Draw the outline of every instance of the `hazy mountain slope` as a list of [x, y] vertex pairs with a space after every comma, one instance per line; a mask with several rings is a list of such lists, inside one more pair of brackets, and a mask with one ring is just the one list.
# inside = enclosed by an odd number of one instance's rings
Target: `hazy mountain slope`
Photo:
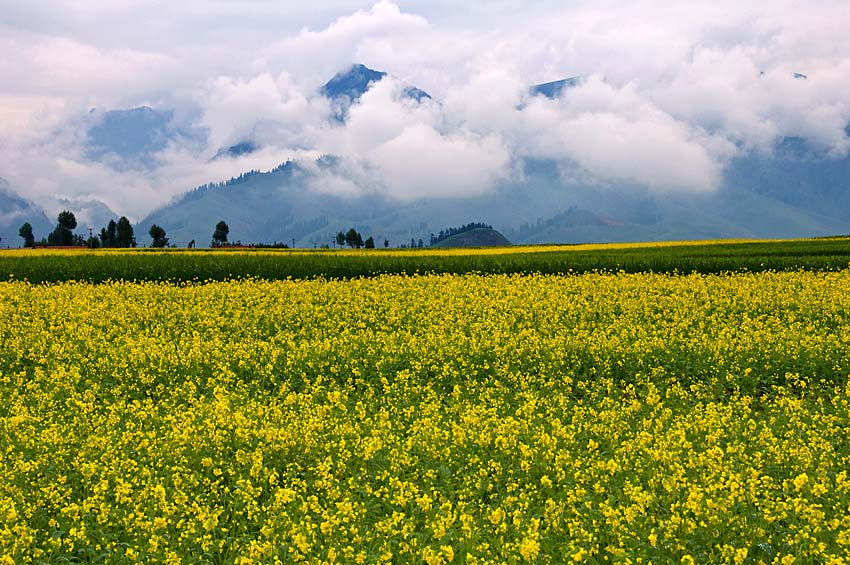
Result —
[[818, 156], [798, 140], [786, 140], [772, 155], [751, 154], [734, 161], [726, 174], [726, 186], [740, 188], [778, 200], [789, 205], [817, 215], [834, 216], [850, 220], [850, 156], [842, 158], [833, 158]]
[[[647, 197], [625, 194], [607, 189], [598, 189], [596, 199], [590, 199], [576, 193], [573, 200], [589, 209], [578, 208], [553, 216], [547, 220], [504, 233], [516, 243], [566, 243], [728, 238], [772, 238], [805, 237], [850, 233], [850, 221], [844, 218], [813, 213], [788, 204], [770, 196], [754, 193], [744, 189], [726, 187], [714, 193], [694, 195], [682, 194], [670, 194]], [[623, 213], [631, 204], [634, 208], [631, 213]]]
[[261, 147], [253, 141], [242, 141], [238, 143], [227, 147], [221, 147], [213, 158], [213, 160], [224, 158], [235, 158], [252, 153], [258, 150]]
[[[638, 187], [601, 187], [567, 183], [551, 172], [533, 171], [482, 196], [458, 198], [423, 198], [408, 202], [393, 201], [380, 196], [346, 197], [317, 193], [309, 188], [310, 172], [291, 162], [270, 173], [252, 173], [228, 183], [199, 189], [151, 215], [139, 225], [145, 234], [151, 222], [163, 226], [176, 245], [195, 239], [198, 245], [208, 245], [215, 223], [223, 218], [230, 225], [232, 238], [246, 242], [291, 242], [294, 237], [298, 246], [312, 246], [331, 242], [335, 232], [353, 227], [379, 241], [388, 238], [393, 246], [421, 238], [428, 242], [429, 235], [448, 225], [461, 225], [475, 218], [493, 225], [515, 243], [658, 240], [733, 237], [798, 237], [850, 233], [850, 220], [841, 214], [820, 214], [790, 204], [772, 196], [750, 191], [738, 184], [707, 194], [652, 194]], [[797, 182], [792, 176], [786, 182]]]
[[229, 224], [232, 239], [245, 243], [278, 241], [291, 244], [294, 237], [298, 246], [330, 244], [337, 231], [355, 227], [366, 237], [372, 235], [378, 242], [386, 238], [394, 245], [408, 242], [411, 238], [428, 240], [431, 233], [450, 225], [461, 225], [469, 221], [470, 215], [480, 215], [495, 225], [517, 225], [537, 219], [546, 205], [508, 191], [498, 192], [483, 197], [431, 199], [427, 198], [409, 202], [392, 201], [380, 196], [346, 197], [318, 193], [308, 188], [309, 172], [295, 163], [287, 163], [269, 173], [252, 173], [225, 183], [199, 188], [150, 215], [139, 224], [138, 230], [146, 233], [153, 222], [164, 227], [173, 243], [183, 245], [194, 238], [199, 246], [209, 245], [215, 223], [223, 219]]
[[18, 234], [20, 228], [26, 221], [32, 225], [34, 234], [37, 240], [46, 236], [53, 227], [45, 213], [36, 205], [28, 201], [15, 193], [4, 179], [0, 179], [0, 247], [20, 247], [23, 241]]
[[[491, 224], [515, 243], [658, 240], [733, 237], [796, 237], [850, 233], [850, 158], [824, 159], [800, 140], [787, 139], [770, 155], [748, 154], [730, 163], [721, 189], [708, 194], [654, 193], [645, 187], [623, 183], [598, 186], [564, 178], [559, 163], [543, 159], [524, 159], [521, 174], [480, 196], [456, 198], [422, 198], [411, 201], [397, 201], [374, 195], [350, 198], [311, 191], [309, 170], [291, 162], [269, 173], [252, 173], [233, 181], [196, 190], [148, 216], [139, 226], [144, 234], [153, 222], [165, 227], [173, 243], [183, 245], [194, 238], [198, 245], [208, 245], [215, 223], [223, 218], [231, 226], [231, 237], [245, 242], [284, 242], [304, 247], [331, 243], [335, 232], [353, 227], [380, 242], [388, 238], [393, 246], [422, 238], [428, 242], [430, 234], [449, 225], [462, 225], [474, 219]], [[319, 91], [336, 105], [336, 118], [344, 121], [347, 107], [387, 74], [356, 64], [333, 77]], [[580, 76], [530, 87], [530, 94], [556, 98], [580, 82]], [[429, 95], [411, 86], [409, 96], [420, 99]], [[320, 167], [334, 168], [334, 158], [319, 160]]]
[[293, 237], [299, 245], [330, 243], [333, 235], [343, 226], [362, 225], [385, 213], [381, 201], [374, 199], [348, 199], [337, 196], [316, 193], [307, 188], [307, 173], [293, 163], [287, 163], [268, 173], [250, 173], [241, 178], [195, 190], [167, 206], [154, 212], [138, 225], [146, 233], [153, 222], [165, 228], [172, 243], [182, 245], [194, 239], [199, 246], [209, 245], [215, 224], [224, 219], [230, 227], [230, 240], [248, 243], [280, 241], [291, 245]]

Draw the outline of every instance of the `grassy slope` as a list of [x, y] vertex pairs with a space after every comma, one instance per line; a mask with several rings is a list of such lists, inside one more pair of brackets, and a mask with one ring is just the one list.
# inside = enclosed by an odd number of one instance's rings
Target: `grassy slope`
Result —
[[442, 248], [471, 247], [484, 247], [507, 246], [512, 244], [502, 234], [495, 230], [487, 228], [479, 228], [451, 236], [435, 244], [433, 247]]

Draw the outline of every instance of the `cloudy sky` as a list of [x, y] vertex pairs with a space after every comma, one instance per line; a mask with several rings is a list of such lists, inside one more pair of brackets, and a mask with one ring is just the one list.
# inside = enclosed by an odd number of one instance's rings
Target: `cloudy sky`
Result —
[[[526, 156], [557, 159], [593, 182], [626, 182], [658, 191], [715, 191], [728, 161], [747, 151], [769, 151], [781, 136], [804, 136], [827, 157], [847, 155], [850, 145], [845, 129], [850, 119], [850, 4], [845, 0], [727, 2], [484, 0], [461, 3], [444, 0], [310, 0], [188, 0], [178, 3], [161, 0], [0, 0], [0, 109], [0, 174], [17, 192], [55, 211], [58, 197], [98, 199], [136, 220], [184, 190], [253, 168], [268, 169], [284, 160], [332, 153], [343, 157], [344, 174], [315, 180], [315, 189], [354, 194], [378, 190], [396, 198], [487, 192], [497, 183], [522, 174], [518, 164]], [[93, 160], [85, 155], [86, 130], [104, 110], [144, 106], [173, 110], [180, 126], [205, 131], [206, 144], [175, 139], [156, 157], [157, 166], [137, 167]], [[367, 92], [343, 127], [328, 121], [329, 105], [315, 91], [336, 72], [357, 61], [393, 75]], [[583, 82], [558, 100], [527, 97], [527, 85], [580, 75]], [[263, 150], [244, 158], [210, 160], [219, 148], [248, 138], [261, 142]], [[408, 83], [428, 91], [436, 101], [414, 104], [401, 94]]]

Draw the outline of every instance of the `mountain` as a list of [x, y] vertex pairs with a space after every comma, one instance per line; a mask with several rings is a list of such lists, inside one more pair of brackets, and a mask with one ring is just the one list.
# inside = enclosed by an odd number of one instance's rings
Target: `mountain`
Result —
[[[38, 206], [15, 193], [4, 179], [0, 179], [0, 247], [19, 247], [24, 243], [18, 234], [21, 226], [26, 222], [31, 223], [36, 241], [46, 238], [56, 225], [56, 217], [51, 218]], [[90, 228], [96, 234], [111, 220], [119, 217], [107, 205], [97, 199], [79, 198], [64, 198], [57, 201], [61, 208], [73, 212], [78, 223], [75, 233], [88, 237]]]
[[[354, 227], [366, 237], [372, 235], [378, 242], [388, 238], [393, 246], [420, 239], [428, 241], [430, 235], [449, 225], [461, 225], [474, 218], [483, 218], [513, 243], [566, 243], [743, 237], [806, 237], [850, 232], [850, 211], [844, 210], [826, 214], [796, 206], [774, 196], [751, 190], [752, 180], [738, 184], [730, 181], [715, 193], [703, 194], [654, 195], [642, 187], [601, 187], [567, 183], [545, 162], [528, 163], [523, 180], [502, 183], [487, 195], [458, 198], [423, 198], [410, 202], [398, 202], [376, 194], [355, 197], [318, 193], [310, 187], [314, 168], [288, 161], [270, 172], [252, 171], [226, 182], [202, 186], [150, 215], [138, 227], [145, 232], [153, 222], [166, 228], [172, 242], [181, 246], [194, 239], [200, 247], [208, 244], [217, 221], [224, 219], [230, 226], [231, 239], [248, 243], [277, 241], [308, 248], [331, 243], [335, 233]], [[320, 159], [320, 167], [331, 173], [335, 165], [335, 159]], [[787, 178], [786, 185], [795, 183], [794, 178]]]
[[[388, 238], [393, 246], [420, 238], [424, 240], [447, 225], [461, 225], [476, 217], [489, 222], [514, 243], [569, 243], [619, 241], [645, 241], [678, 239], [803, 237], [850, 233], [850, 208], [836, 208], [827, 213], [818, 206], [795, 205], [774, 187], [774, 194], [758, 191], [759, 170], [744, 163], [731, 165], [735, 172], [717, 192], [705, 194], [654, 194], [638, 186], [598, 187], [563, 181], [553, 164], [529, 162], [523, 178], [498, 185], [487, 195], [456, 198], [423, 198], [410, 202], [397, 202], [376, 194], [354, 197], [319, 193], [310, 188], [314, 168], [288, 162], [269, 172], [250, 172], [229, 181], [200, 187], [150, 215], [140, 226], [145, 231], [153, 222], [164, 227], [175, 244], [182, 245], [193, 239], [207, 246], [215, 224], [222, 218], [230, 224], [232, 239], [244, 242], [283, 242], [305, 248], [331, 243], [334, 233], [352, 228], [379, 241]], [[807, 183], [806, 171], [797, 171], [783, 180], [785, 188]], [[833, 195], [837, 203], [844, 193], [837, 184], [822, 192]], [[321, 167], [333, 169], [333, 159], [324, 160]], [[839, 163], [827, 163], [825, 168], [840, 167]]]
[[[800, 138], [785, 138], [772, 154], [751, 153], [732, 162], [725, 175], [727, 185], [734, 187], [745, 187], [753, 193], [774, 199], [788, 205], [816, 215], [841, 217], [850, 219], [850, 156], [842, 158], [831, 158], [819, 157], [817, 150]], [[847, 133], [850, 138], [850, 126]]]
[[15, 193], [4, 179], [0, 179], [0, 247], [20, 247], [24, 241], [18, 235], [20, 227], [28, 221], [32, 226], [36, 240], [46, 236], [54, 228], [42, 209]]
[[[336, 233], [354, 227], [366, 237], [372, 235], [378, 242], [388, 238], [393, 246], [408, 242], [411, 238], [429, 241], [430, 235], [449, 225], [464, 225], [472, 217], [481, 217], [498, 226], [513, 226], [534, 220], [557, 206], [559, 194], [549, 194], [550, 186], [541, 186], [534, 189], [534, 194], [509, 186], [498, 187], [494, 193], [483, 196], [452, 198], [423, 198], [409, 202], [399, 202], [377, 194], [355, 197], [321, 193], [311, 188], [315, 167], [306, 167], [294, 162], [287, 162], [268, 172], [252, 171], [225, 182], [205, 185], [187, 193], [172, 203], [152, 213], [140, 223], [140, 229], [147, 230], [153, 222], [164, 227], [173, 243], [183, 245], [194, 239], [199, 246], [209, 244], [215, 223], [223, 219], [229, 224], [231, 239], [245, 242], [281, 242], [306, 247], [331, 243]], [[325, 172], [336, 172], [337, 159], [324, 158], [317, 161], [318, 167]]]
[[[329, 99], [333, 104], [335, 120], [341, 122], [345, 120], [349, 107], [360, 99], [374, 83], [378, 82], [387, 76], [386, 72], [373, 70], [361, 64], [355, 64], [347, 69], [338, 73], [319, 89], [319, 94]], [[405, 96], [418, 102], [432, 98], [427, 92], [412, 86], [406, 86], [404, 92]]]

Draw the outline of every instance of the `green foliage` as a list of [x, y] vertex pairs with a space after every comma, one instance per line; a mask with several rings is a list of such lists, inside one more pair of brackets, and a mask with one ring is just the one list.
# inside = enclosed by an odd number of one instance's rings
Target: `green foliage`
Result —
[[25, 222], [21, 227], [19, 231], [19, 236], [24, 239], [24, 247], [33, 247], [35, 242], [32, 225], [28, 222]]
[[149, 230], [149, 234], [152, 240], [151, 247], [158, 248], [163, 248], [168, 246], [168, 239], [166, 236], [166, 231], [161, 227], [155, 224], [153, 224]]
[[220, 246], [228, 242], [229, 227], [226, 222], [222, 220], [217, 223], [212, 237], [212, 246], [215, 247]]
[[48, 235], [48, 244], [56, 246], [70, 246], [80, 243], [74, 235], [72, 230], [76, 228], [77, 222], [73, 213], [66, 210], [58, 214], [57, 225], [52, 233]]
[[362, 247], [364, 243], [361, 234], [352, 227], [345, 235], [345, 242], [349, 247], [354, 248], [358, 248]]
[[479, 222], [472, 222], [456, 228], [449, 228], [441, 231], [436, 235], [432, 233], [430, 236], [430, 245], [432, 246], [453, 236], [477, 229], [494, 229], [491, 225]]
[[374, 240], [372, 236], [368, 237], [370, 238], [367, 238], [364, 244], [364, 247], [368, 249], [373, 249], [375, 248], [375, 244]]
[[126, 217], [122, 216], [119, 220], [116, 226], [116, 247], [127, 248], [135, 248], [137, 244], [135, 239], [133, 227]]
[[69, 230], [69, 231], [77, 228], [77, 223], [76, 219], [73, 213], [67, 210], [61, 212], [58, 216], [58, 225]]
[[117, 246], [117, 225], [114, 220], [110, 220], [106, 228], [101, 229], [100, 237], [102, 245], [102, 247], [111, 248]]

